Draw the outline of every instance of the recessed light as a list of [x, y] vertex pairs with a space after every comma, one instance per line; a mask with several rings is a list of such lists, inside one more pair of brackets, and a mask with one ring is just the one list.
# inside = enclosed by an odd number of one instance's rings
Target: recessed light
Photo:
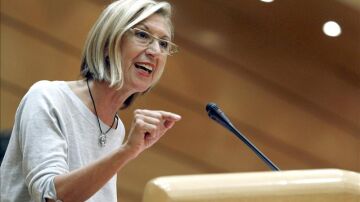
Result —
[[337, 22], [333, 21], [330, 21], [326, 22], [323, 26], [323, 32], [328, 36], [332, 37], [336, 37], [340, 35], [341, 33], [341, 28], [339, 24]]
[[266, 3], [270, 3], [274, 1], [275, 0], [259, 0]]

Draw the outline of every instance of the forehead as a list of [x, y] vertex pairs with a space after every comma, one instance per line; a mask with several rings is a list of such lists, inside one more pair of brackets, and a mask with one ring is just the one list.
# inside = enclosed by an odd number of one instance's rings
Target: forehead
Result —
[[147, 29], [153, 34], [155, 34], [159, 36], [160, 37], [166, 37], [171, 38], [171, 28], [170, 24], [169, 19], [161, 15], [157, 14], [153, 14], [135, 26], [137, 27], [141, 27]]

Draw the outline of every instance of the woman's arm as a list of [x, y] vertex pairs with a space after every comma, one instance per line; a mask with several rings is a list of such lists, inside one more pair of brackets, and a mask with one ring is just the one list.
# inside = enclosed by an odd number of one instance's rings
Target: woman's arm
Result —
[[[55, 176], [54, 181], [57, 198], [65, 202], [70, 201], [85, 201], [93, 195], [125, 165], [137, 156], [143, 151], [151, 146], [159, 140], [165, 133], [169, 129], [173, 126], [175, 122], [181, 119], [181, 116], [168, 112], [162, 111], [140, 110], [135, 110], [134, 114], [134, 118], [128, 139], [126, 143], [118, 149], [106, 156], [86, 166], [63, 175]], [[46, 201], [54, 201], [49, 199]]]
[[[57, 198], [65, 202], [70, 201], [84, 201], [91, 197], [95, 193], [109, 180], [128, 162], [135, 157], [133, 152], [128, 146], [124, 146], [104, 157], [86, 166], [63, 175], [56, 176], [54, 179], [54, 182], [57, 195]], [[49, 201], [54, 201], [52, 200], [46, 200]]]

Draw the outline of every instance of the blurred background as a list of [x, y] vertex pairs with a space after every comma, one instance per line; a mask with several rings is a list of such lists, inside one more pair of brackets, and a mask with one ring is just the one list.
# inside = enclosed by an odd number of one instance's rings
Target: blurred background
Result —
[[[163, 78], [151, 93], [138, 99], [134, 106], [119, 113], [125, 125], [129, 128], [133, 110], [137, 108], [162, 109], [180, 113], [183, 118], [161, 141], [123, 169], [119, 174], [119, 201], [140, 201], [145, 183], [155, 177], [169, 175], [263, 171], [269, 170], [245, 145], [229, 132], [208, 118], [204, 106], [209, 102], [217, 103], [237, 127], [275, 163], [283, 170], [337, 168], [360, 172], [360, 0], [276, 0], [270, 3], [257, 0], [170, 0], [174, 8], [175, 41], [180, 47], [180, 53], [170, 57]], [[87, 33], [109, 0], [1, 0], [1, 108], [0, 127], [2, 140], [12, 127], [17, 106], [29, 87], [38, 80], [79, 80], [80, 55]]]

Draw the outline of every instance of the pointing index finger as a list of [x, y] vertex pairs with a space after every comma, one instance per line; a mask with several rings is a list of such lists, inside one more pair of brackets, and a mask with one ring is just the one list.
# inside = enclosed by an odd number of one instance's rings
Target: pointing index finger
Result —
[[181, 116], [177, 114], [170, 112], [157, 110], [153, 110], [141, 109], [143, 110], [139, 110], [136, 112], [143, 114], [147, 116], [150, 116], [155, 118], [168, 120], [173, 121], [177, 121], [181, 119]]
[[179, 121], [181, 118], [181, 116], [177, 114], [170, 112], [163, 111], [159, 111], [161, 114], [163, 119], [173, 121]]

